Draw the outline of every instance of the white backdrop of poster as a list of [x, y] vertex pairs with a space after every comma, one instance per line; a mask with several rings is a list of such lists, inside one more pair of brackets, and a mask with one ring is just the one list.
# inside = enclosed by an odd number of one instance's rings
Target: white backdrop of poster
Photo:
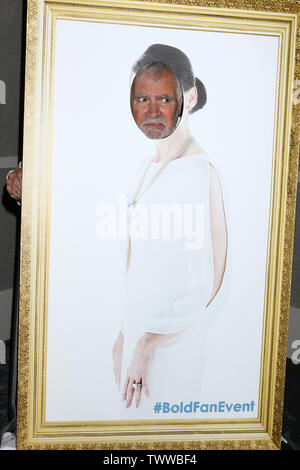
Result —
[[[207, 362], [200, 402], [255, 402], [253, 413], [222, 413], [222, 418], [256, 416], [259, 386], [266, 259], [269, 212], [278, 44], [277, 37], [266, 36], [158, 28], [59, 20], [57, 24], [55, 66], [52, 194], [51, 202], [50, 257], [48, 318], [46, 421], [90, 421], [119, 419], [120, 396], [112, 374], [112, 345], [120, 329], [122, 306], [118, 295], [125, 258], [122, 242], [116, 240], [102, 241], [97, 238], [97, 209], [100, 203], [116, 202], [120, 194], [124, 195], [138, 163], [154, 153], [155, 144], [143, 135], [132, 119], [129, 102], [131, 66], [148, 46], [157, 42], [180, 48], [191, 60], [195, 74], [206, 86], [208, 98], [207, 105], [190, 117], [191, 131], [218, 170], [223, 188], [230, 247], [230, 280], [226, 300], [213, 325], [207, 341]], [[202, 418], [215, 418], [216, 414], [212, 413]]]

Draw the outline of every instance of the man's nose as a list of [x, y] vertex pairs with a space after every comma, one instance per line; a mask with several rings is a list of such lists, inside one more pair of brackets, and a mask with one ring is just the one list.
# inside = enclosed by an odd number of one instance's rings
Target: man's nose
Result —
[[147, 115], [150, 117], [155, 118], [159, 116], [160, 115], [160, 111], [159, 104], [155, 101], [149, 100], [147, 111]]

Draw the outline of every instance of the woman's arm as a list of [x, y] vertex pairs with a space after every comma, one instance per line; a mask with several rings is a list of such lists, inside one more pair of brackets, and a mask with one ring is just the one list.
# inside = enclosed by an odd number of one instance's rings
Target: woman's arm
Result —
[[214, 272], [214, 281], [210, 299], [206, 307], [210, 304], [220, 289], [223, 279], [226, 265], [227, 251], [227, 233], [226, 222], [221, 185], [216, 169], [210, 164], [210, 188], [209, 192], [210, 198], [210, 218], [213, 256]]
[[112, 354], [113, 358], [113, 369], [115, 377], [115, 379], [119, 389], [120, 390], [121, 369], [122, 363], [123, 350], [124, 342], [124, 336], [122, 332], [121, 330], [113, 346]]

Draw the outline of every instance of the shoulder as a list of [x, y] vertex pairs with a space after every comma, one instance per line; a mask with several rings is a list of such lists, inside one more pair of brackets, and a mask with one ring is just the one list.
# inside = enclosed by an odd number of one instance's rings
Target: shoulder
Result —
[[204, 181], [211, 182], [212, 180], [212, 184], [216, 184], [219, 180], [218, 172], [214, 165], [211, 161], [209, 157], [206, 153], [198, 153], [193, 156], [191, 160], [192, 167], [195, 174], [199, 178], [201, 175], [203, 179], [204, 177]]
[[210, 162], [208, 162], [209, 168], [210, 179], [213, 181], [220, 181], [218, 173], [214, 165]]
[[201, 153], [203, 152], [199, 153], [196, 153], [183, 158], [182, 160], [186, 160], [186, 162], [195, 167], [204, 168], [208, 168], [209, 163], [209, 159], [206, 153]]

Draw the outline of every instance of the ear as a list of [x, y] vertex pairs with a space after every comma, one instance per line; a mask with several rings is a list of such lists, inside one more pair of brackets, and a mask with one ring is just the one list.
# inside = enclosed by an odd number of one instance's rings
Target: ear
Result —
[[196, 87], [192, 87], [187, 93], [186, 100], [186, 106], [188, 111], [190, 112], [196, 104], [197, 103], [198, 95]]

